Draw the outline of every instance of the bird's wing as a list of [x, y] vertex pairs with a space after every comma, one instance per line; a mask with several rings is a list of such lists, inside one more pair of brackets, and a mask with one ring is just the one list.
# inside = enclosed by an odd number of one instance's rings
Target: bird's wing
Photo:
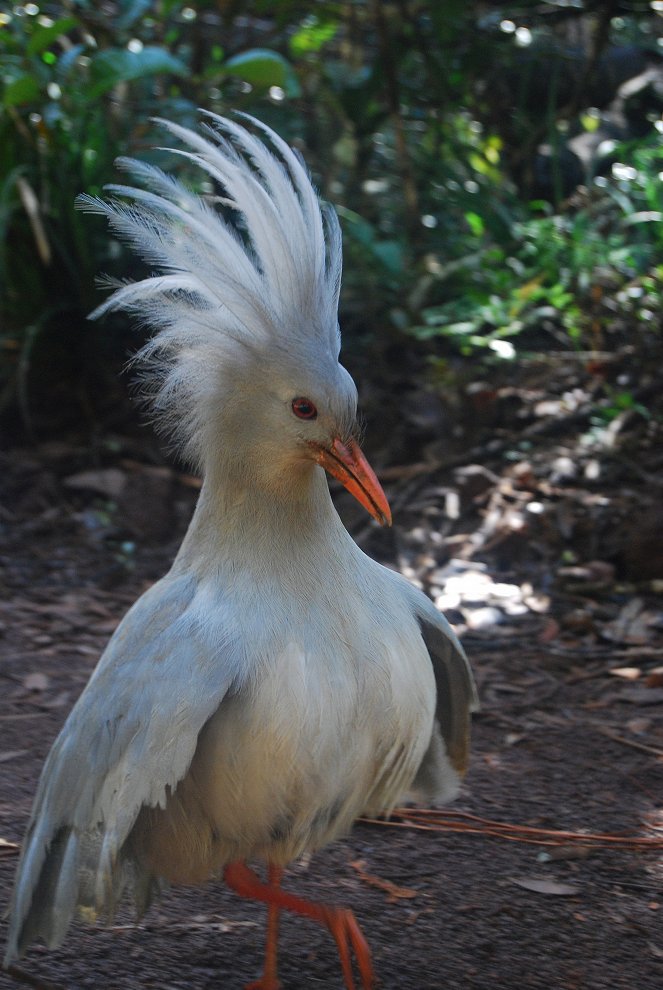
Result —
[[217, 708], [237, 675], [231, 658], [237, 655], [231, 631], [224, 633], [218, 620], [211, 627], [195, 581], [191, 576], [170, 574], [144, 594], [123, 619], [56, 741], [44, 766], [21, 856], [10, 912], [11, 918], [6, 964], [38, 936], [51, 947], [61, 943], [77, 907], [111, 916], [125, 879], [122, 847], [142, 806], [164, 806], [166, 798], [185, 774], [191, 762], [201, 728]]
[[454, 797], [467, 767], [469, 748], [471, 713], [479, 708], [477, 692], [471, 670], [463, 648], [447, 620], [424, 594], [408, 584], [408, 592], [414, 614], [419, 624], [422, 636], [433, 666], [437, 691], [436, 714], [432, 738], [413, 785], [414, 790], [438, 801], [446, 801]]

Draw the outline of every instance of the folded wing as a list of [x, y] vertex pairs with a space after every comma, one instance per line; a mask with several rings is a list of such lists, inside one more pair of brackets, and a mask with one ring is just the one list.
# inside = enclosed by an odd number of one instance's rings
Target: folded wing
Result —
[[[28, 943], [39, 936], [51, 947], [61, 944], [77, 907], [89, 916], [110, 915], [133, 869], [122, 848], [142, 806], [164, 806], [167, 796], [187, 772], [195, 751], [199, 732], [221, 702], [237, 673], [229, 659], [236, 654], [231, 634], [219, 637], [216, 622], [213, 644], [196, 605], [196, 581], [189, 575], [168, 575], [141, 597], [118, 627], [90, 681], [67, 720], [44, 766], [23, 849], [13, 896], [6, 963], [23, 952]], [[153, 880], [133, 871], [138, 908], [148, 901]]]
[[414, 613], [420, 625], [421, 633], [432, 663], [437, 689], [436, 714], [431, 741], [413, 784], [413, 790], [434, 801], [445, 802], [456, 796], [467, 766], [469, 751], [471, 714], [479, 708], [478, 696], [470, 667], [463, 648], [447, 620], [421, 592], [410, 586], [409, 591]]

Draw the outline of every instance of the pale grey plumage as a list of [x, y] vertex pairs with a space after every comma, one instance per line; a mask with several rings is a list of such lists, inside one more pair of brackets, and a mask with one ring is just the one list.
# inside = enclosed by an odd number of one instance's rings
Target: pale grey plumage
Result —
[[[360, 551], [337, 518], [323, 473], [311, 460], [311, 449], [350, 432], [356, 408], [355, 384], [338, 363], [337, 301], [340, 276], [340, 235], [333, 211], [324, 218], [301, 162], [274, 133], [259, 125], [275, 152], [238, 124], [212, 117], [205, 136], [164, 124], [189, 150], [179, 151], [219, 184], [246, 226], [241, 237], [208, 204], [156, 169], [133, 162], [132, 169], [150, 190], [111, 187], [134, 205], [85, 199], [83, 207], [102, 214], [163, 272], [118, 289], [96, 314], [123, 307], [149, 321], [157, 332], [144, 353], [159, 360], [156, 406], [204, 468], [205, 478], [198, 507], [172, 570], [134, 605], [116, 631], [45, 763], [20, 863], [12, 904], [7, 962], [37, 937], [59, 945], [77, 908], [86, 916], [111, 915], [126, 882], [131, 881], [140, 910], [163, 880], [200, 881], [233, 859], [262, 858], [282, 864], [348, 830], [359, 813], [385, 813], [412, 787], [437, 800], [452, 797], [465, 768], [470, 712], [477, 701], [467, 662], [452, 629], [423, 594]], [[305, 424], [292, 416], [292, 398], [313, 397], [320, 415]]]

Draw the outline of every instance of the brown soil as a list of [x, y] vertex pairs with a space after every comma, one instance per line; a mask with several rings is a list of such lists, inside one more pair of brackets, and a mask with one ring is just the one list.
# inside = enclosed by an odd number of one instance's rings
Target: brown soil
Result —
[[[359, 823], [349, 837], [288, 871], [286, 886], [315, 899], [352, 906], [372, 947], [380, 990], [658, 990], [663, 984], [663, 852], [583, 846], [581, 836], [572, 845], [543, 847], [482, 834]], [[645, 589], [639, 640], [614, 630], [632, 593], [611, 582], [599, 592], [585, 574], [585, 590], [554, 593], [549, 607], [527, 608], [498, 625], [461, 623], [464, 642], [477, 674], [483, 706], [475, 720], [472, 764], [456, 808], [489, 819], [554, 829], [663, 838], [663, 734], [660, 597]], [[70, 481], [88, 454], [52, 446], [10, 455], [1, 466], [7, 498], [0, 539], [3, 594], [0, 609], [0, 840], [1, 909], [7, 900], [21, 840], [40, 768], [52, 741], [90, 673], [112, 629], [134, 598], [167, 567], [196, 494], [188, 480], [165, 469], [142, 469], [125, 457], [117, 469], [131, 481], [122, 496], [99, 495]], [[260, 972], [265, 913], [259, 905], [243, 902], [218, 883], [197, 890], [171, 890], [137, 926], [128, 908], [112, 929], [76, 927], [57, 952], [33, 946], [15, 977], [0, 971], [1, 990], [28, 984], [40, 987], [182, 990], [238, 989]], [[287, 916], [281, 931], [281, 977], [287, 990], [342, 986], [333, 940], [313, 924]], [[419, 560], [413, 519], [401, 512], [401, 528], [391, 538], [363, 530], [370, 548], [420, 574], [432, 565]], [[499, 573], [502, 582], [534, 575], [540, 590], [548, 564], [540, 551], [535, 566], [521, 553], [513, 571]], [[634, 668], [632, 674], [610, 672], [614, 667]]]

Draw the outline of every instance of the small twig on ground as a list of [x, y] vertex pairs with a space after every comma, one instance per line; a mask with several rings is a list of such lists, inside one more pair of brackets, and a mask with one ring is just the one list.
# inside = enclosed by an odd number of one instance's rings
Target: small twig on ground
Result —
[[603, 725], [599, 731], [609, 738], [621, 744], [649, 754], [654, 756], [659, 760], [663, 759], [663, 750], [634, 740], [630, 740], [614, 732]]
[[490, 836], [507, 840], [545, 846], [580, 845], [608, 848], [620, 847], [634, 851], [654, 851], [663, 849], [663, 837], [650, 837], [638, 835], [582, 832], [540, 828], [485, 819], [466, 812], [452, 812], [447, 810], [398, 808], [394, 810], [390, 819], [360, 818], [361, 822], [373, 825], [443, 832], [447, 831]]
[[387, 893], [387, 903], [395, 903], [401, 899], [410, 899], [418, 896], [418, 891], [411, 888], [399, 886], [390, 881], [369, 873], [364, 868], [366, 863], [362, 860], [359, 860], [350, 862], [350, 866], [355, 870], [362, 881]]

